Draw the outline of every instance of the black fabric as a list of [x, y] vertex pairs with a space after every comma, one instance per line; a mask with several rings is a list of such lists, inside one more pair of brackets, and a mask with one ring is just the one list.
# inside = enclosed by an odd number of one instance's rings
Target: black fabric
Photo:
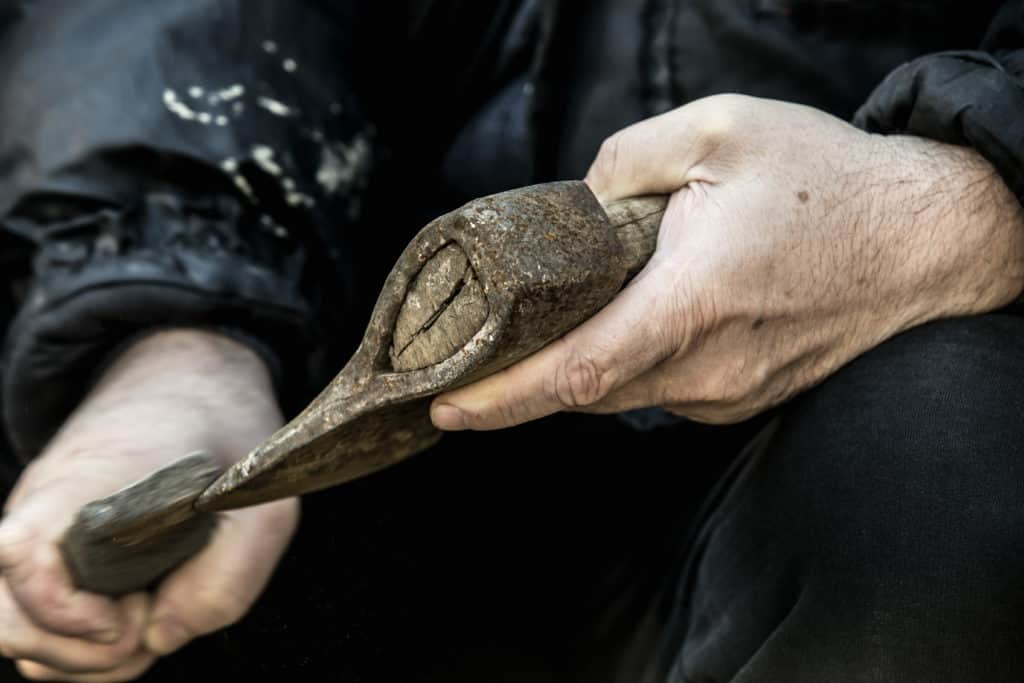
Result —
[[649, 0], [644, 3], [567, 1], [561, 37], [555, 43], [568, 67], [559, 78], [574, 85], [560, 88], [562, 116], [548, 143], [557, 158], [545, 170], [560, 177], [576, 177], [585, 172], [602, 139], [626, 124], [707, 95], [734, 92], [795, 102], [819, 108], [849, 120], [877, 85], [896, 67], [919, 56], [943, 50], [978, 49], [1002, 1], [912, 0]]
[[[411, 0], [379, 8], [340, 0], [268, 1], [170, 0], [153, 7], [129, 0], [7, 2], [0, 52], [0, 114], [0, 214], [4, 214], [4, 262], [19, 306], [4, 353], [2, 391], [5, 427], [22, 459], [34, 456], [80, 397], [104, 357], [130, 336], [161, 325], [220, 326], [251, 342], [278, 371], [278, 388], [291, 413], [343, 363], [366, 297], [352, 288], [376, 286], [387, 263], [422, 221], [473, 196], [535, 181], [581, 176], [604, 136], [636, 120], [700, 96], [729, 90], [802, 102], [849, 118], [885, 74], [904, 62], [941, 49], [983, 47], [963, 73], [963, 58], [923, 57], [924, 78], [912, 65], [896, 72], [860, 112], [865, 125], [885, 131], [903, 130], [976, 145], [1015, 187], [1021, 127], [1012, 123], [1021, 90], [1013, 81], [1020, 3], [1007, 3], [994, 24], [995, 2], [836, 3], [651, 0], [641, 7], [615, 2], [513, 0], [492, 4]], [[52, 389], [44, 399], [24, 399], [43, 382]], [[962, 98], [974, 98], [970, 117], [960, 117]], [[402, 188], [404, 204], [396, 207], [390, 188]], [[957, 87], [943, 87], [951, 67]]]
[[[614, 646], [634, 628], [636, 618], [663, 581], [688, 520], [706, 490], [755, 426], [727, 429], [693, 424], [640, 434], [605, 416], [563, 415], [502, 433], [448, 434], [436, 448], [371, 477], [304, 497], [301, 527], [268, 588], [241, 623], [201, 639], [157, 663], [141, 683], [236, 680], [317, 683], [559, 683], [605, 679], [617, 652]], [[17, 680], [10, 664], [0, 659], [0, 681]]]
[[[393, 260], [395, 249], [369, 259], [355, 253], [363, 246], [380, 253], [392, 233], [402, 242], [415, 230], [416, 219], [406, 221], [388, 197], [395, 227], [360, 223], [364, 207], [375, 200], [367, 185], [374, 167], [387, 166], [396, 148], [417, 162], [377, 184], [379, 188], [416, 186], [470, 111], [517, 65], [522, 51], [502, 28], [514, 20], [530, 25], [516, 3], [405, 2], [378, 8], [331, 0], [170, 0], [153, 4], [128, 0], [27, 0], [7, 3], [0, 53], [0, 114], [6, 123], [0, 133], [0, 232], [8, 281], [20, 308], [7, 330], [2, 383], [3, 418], [8, 436], [22, 460], [34, 457], [80, 398], [110, 352], [138, 333], [167, 326], [217, 327], [251, 343], [277, 372], [277, 387], [288, 412], [295, 412], [335, 373], [351, 348], [354, 274], [362, 272], [362, 261]], [[463, 29], [468, 40], [451, 41]]]
[[356, 198], [370, 171], [372, 136], [345, 81], [347, 37], [314, 3], [181, 1], [143, 3], [122, 0], [42, 1], [22, 4], [20, 17], [7, 28], [0, 55], [0, 111], [6, 123], [0, 134], [0, 200], [8, 246], [32, 259], [31, 279], [24, 284], [20, 312], [9, 328], [4, 360], [3, 401], [6, 432], [23, 459], [33, 457], [81, 396], [98, 364], [124, 338], [156, 325], [232, 326], [283, 361], [279, 381], [305, 397], [317, 348], [312, 342], [337, 326], [333, 316], [347, 307], [346, 226], [359, 216]]
[[1024, 200], [1024, 126], [1020, 122], [1024, 107], [1024, 2], [1007, 2], [991, 25], [979, 51], [949, 51], [920, 57], [894, 71], [878, 87], [857, 113], [853, 122], [871, 132], [912, 134], [955, 144], [973, 146], [997, 169], [1006, 183], [1019, 199]]
[[[1024, 421], [1024, 323], [1017, 312], [932, 323], [896, 337], [858, 360], [769, 420], [725, 429], [685, 424], [637, 435], [608, 418], [565, 414], [506, 432], [449, 435], [437, 448], [382, 474], [307, 498], [302, 528], [268, 591], [242, 622], [159, 662], [143, 682], [179, 681], [191, 675], [376, 683], [443, 681], [469, 682], [824, 681], [1019, 681], [1024, 670], [1023, 490], [1020, 454]], [[752, 428], [760, 434], [740, 457], [735, 454]], [[681, 674], [665, 674], [675, 662]]]
[[[160, 327], [188, 325], [219, 329], [251, 343], [276, 369], [280, 392], [296, 408], [329, 378], [359, 337], [383, 276], [408, 237], [426, 220], [471, 196], [529, 182], [582, 176], [602, 139], [620, 127], [707, 94], [737, 92], [810, 104], [884, 133], [905, 132], [976, 146], [1021, 196], [1021, 2], [769, 0], [554, 0], [352, 2], [326, 0], [14, 0], [0, 5], [0, 206], [5, 287], [0, 314], [9, 324], [2, 368], [4, 428], [23, 460], [35, 455], [110, 356], [134, 337]], [[396, 470], [312, 498], [294, 551], [251, 618], [164, 661], [146, 680], [178, 680], [201, 670], [211, 677], [279, 675], [296, 681], [496, 680], [635, 681], [642, 672], [657, 681], [676, 663], [675, 680], [809, 680], [810, 666], [835, 664], [815, 680], [876, 680], [1019, 680], [1020, 589], [1006, 577], [1020, 576], [1019, 499], [1021, 324], [1015, 317], [989, 316], [925, 326], [878, 348], [791, 406], [720, 481], [694, 538], [684, 533], [694, 509], [751, 428], [708, 432], [685, 423], [634, 434], [615, 422], [566, 415], [504, 435], [461, 435]]]
[[670, 583], [647, 637], [661, 644], [658, 658], [642, 646], [617, 680], [641, 681], [1019, 681], [1024, 673], [1024, 482], [1024, 319], [999, 312], [973, 318], [934, 322], [900, 335], [859, 358], [785, 409], [746, 449], [689, 539], [678, 583]]

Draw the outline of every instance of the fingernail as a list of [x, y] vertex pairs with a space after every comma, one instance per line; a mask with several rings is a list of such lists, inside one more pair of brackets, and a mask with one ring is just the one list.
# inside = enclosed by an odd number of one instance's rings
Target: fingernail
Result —
[[434, 424], [438, 429], [452, 431], [464, 430], [467, 428], [465, 415], [462, 410], [451, 404], [440, 403], [432, 406], [431, 413], [431, 418]]
[[148, 650], [157, 655], [167, 655], [182, 647], [189, 639], [189, 633], [183, 626], [174, 619], [166, 618], [154, 622], [147, 628], [145, 636], [145, 643]]

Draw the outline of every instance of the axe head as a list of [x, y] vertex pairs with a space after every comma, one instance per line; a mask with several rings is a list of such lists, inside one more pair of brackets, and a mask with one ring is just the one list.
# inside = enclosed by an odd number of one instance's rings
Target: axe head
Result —
[[628, 258], [606, 211], [583, 182], [573, 181], [536, 185], [478, 199], [429, 223], [407, 246], [386, 280], [359, 349], [327, 388], [303, 411], [258, 448], [228, 470], [201, 495], [195, 505], [202, 510], [230, 509], [326, 488], [379, 470], [433, 445], [441, 436], [429, 420], [430, 397], [494, 373], [538, 350], [593, 315], [621, 289], [629, 269]]

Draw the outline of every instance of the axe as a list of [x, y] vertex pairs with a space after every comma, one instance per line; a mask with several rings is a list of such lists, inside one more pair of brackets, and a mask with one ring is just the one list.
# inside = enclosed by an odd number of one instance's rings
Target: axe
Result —
[[307, 493], [343, 483], [388, 467], [435, 444], [441, 435], [428, 418], [431, 397], [496, 373], [557, 339], [602, 309], [651, 258], [668, 198], [664, 196], [637, 197], [602, 205], [582, 181], [567, 181], [525, 187], [474, 200], [426, 225], [410, 242], [386, 279], [359, 348], [332, 382], [297, 416], [225, 472], [205, 453], [192, 454], [107, 497], [82, 506], [62, 540], [61, 550], [78, 588], [114, 596], [146, 588], [204, 547], [215, 528], [217, 512]]

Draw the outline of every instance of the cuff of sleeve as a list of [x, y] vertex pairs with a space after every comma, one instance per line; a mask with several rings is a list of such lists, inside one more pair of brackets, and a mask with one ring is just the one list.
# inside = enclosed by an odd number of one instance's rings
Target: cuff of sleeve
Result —
[[268, 362], [280, 396], [289, 378], [305, 376], [302, 365], [312, 346], [311, 310], [299, 291], [302, 248], [260, 249], [258, 240], [239, 237], [246, 227], [235, 214], [193, 208], [184, 202], [149, 196], [140, 209], [117, 214], [107, 211], [46, 228], [47, 239], [38, 245], [31, 287], [9, 330], [2, 365], [2, 414], [14, 454], [24, 463], [36, 456], [83, 397], [117, 348], [156, 328], [197, 327], [226, 333], [245, 342]]
[[1024, 81], [1010, 71], [993, 55], [975, 50], [938, 53], [919, 58], [896, 69], [878, 86], [854, 117], [854, 124], [870, 132], [886, 134], [906, 133], [954, 144], [972, 146], [992, 164], [1015, 195], [1024, 203], [1024, 128], [1021, 124], [1021, 116], [1024, 111]]

